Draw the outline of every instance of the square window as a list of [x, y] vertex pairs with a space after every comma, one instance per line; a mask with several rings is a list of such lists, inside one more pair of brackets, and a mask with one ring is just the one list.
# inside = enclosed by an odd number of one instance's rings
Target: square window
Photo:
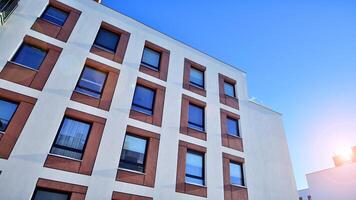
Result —
[[224, 82], [224, 90], [225, 94], [231, 97], [235, 97], [235, 88], [233, 87], [236, 87], [232, 84], [227, 82]]
[[142, 61], [141, 62], [143, 65], [158, 71], [159, 70], [159, 66], [160, 62], [161, 53], [146, 47], [145, 46], [143, 53]]
[[100, 29], [98, 33], [94, 42], [94, 45], [105, 50], [112, 52], [116, 52], [117, 46], [120, 39], [120, 36], [117, 34], [105, 29], [101, 28]]
[[155, 96], [155, 91], [151, 89], [138, 85], [137, 85], [135, 89], [133, 101], [132, 105], [132, 109], [136, 111], [141, 112], [148, 115], [153, 115], [153, 107]]
[[228, 134], [235, 136], [240, 136], [239, 133], [239, 125], [238, 120], [234, 119], [228, 117], [226, 121], [227, 125], [227, 130]]
[[37, 188], [34, 193], [32, 200], [65, 200], [69, 200], [70, 198], [70, 194], [67, 193], [50, 190]]
[[13, 116], [16, 110], [18, 105], [15, 103], [3, 100], [0, 99], [0, 132], [5, 132], [5, 131]]
[[189, 106], [188, 123], [188, 127], [199, 130], [200, 131], [204, 131], [204, 108], [200, 107], [190, 103]]
[[54, 154], [60, 155], [76, 159], [81, 160], [84, 152], [85, 146], [87, 141], [91, 126], [90, 124], [72, 119], [67, 117], [65, 117], [62, 123], [54, 143], [50, 152]]
[[107, 75], [106, 73], [97, 70], [86, 66], [83, 71], [81, 75], [80, 79], [75, 89], [75, 91], [91, 96], [96, 98], [100, 98], [101, 96]]
[[14, 62], [27, 67], [31, 68], [35, 70], [38, 70], [44, 59], [47, 53], [43, 50], [33, 46], [26, 44], [22, 44], [18, 51], [16, 53], [12, 60]]
[[203, 88], [204, 88], [204, 72], [199, 70], [192, 67], [191, 66], [190, 73], [190, 84], [191, 84], [198, 87]]
[[68, 13], [51, 6], [48, 6], [44, 13], [42, 14], [41, 18], [46, 20], [47, 21], [48, 21], [59, 26], [63, 26], [66, 21], [69, 14]]
[[199, 152], [191, 151], [193, 150], [188, 150], [186, 156], [186, 169], [185, 182], [188, 183], [196, 184], [200, 185], [204, 185], [204, 154]]
[[144, 172], [144, 167], [146, 154], [147, 144], [147, 139], [142, 138], [131, 135], [126, 135], [120, 160], [119, 167], [140, 172]]
[[230, 181], [232, 185], [244, 186], [243, 170], [242, 165], [237, 163], [232, 162], [231, 161], [229, 166], [230, 168]]

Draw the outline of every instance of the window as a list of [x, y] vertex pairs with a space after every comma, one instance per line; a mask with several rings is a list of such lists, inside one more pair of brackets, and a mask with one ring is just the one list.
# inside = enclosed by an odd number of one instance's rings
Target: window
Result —
[[64, 156], [69, 157], [76, 159], [82, 159], [83, 154], [91, 126], [90, 124], [79, 121], [66, 117], [65, 117], [61, 125], [61, 126], [51, 150], [51, 153]]
[[36, 70], [38, 70], [44, 59], [46, 55], [46, 51], [43, 50], [33, 46], [27, 44], [23, 44], [17, 52], [13, 58], [12, 61], [18, 64], [20, 64]]
[[308, 200], [311, 200], [311, 196], [309, 195], [307, 196]]
[[244, 186], [244, 182], [243, 173], [242, 165], [241, 164], [233, 163], [235, 162], [230, 162], [230, 181], [232, 185]]
[[186, 155], [186, 174], [185, 179], [186, 183], [198, 184], [199, 185], [204, 185], [204, 154], [190, 150], [189, 149]]
[[225, 94], [231, 97], [235, 97], [235, 89], [233, 84], [226, 82], [224, 82], [224, 90]]
[[8, 101], [2, 100], [0, 98], [0, 132], [5, 132], [6, 129], [10, 121], [16, 110], [18, 105], [14, 103]]
[[117, 48], [117, 47], [120, 37], [119, 35], [105, 29], [101, 28], [100, 29], [98, 33], [94, 42], [94, 46], [95, 44], [96, 46], [112, 52], [115, 52]]
[[138, 85], [137, 85], [135, 89], [133, 101], [132, 105], [132, 109], [136, 111], [140, 112], [150, 115], [154, 114], [153, 113], [153, 107], [155, 96], [155, 91], [151, 89]]
[[190, 103], [189, 105], [189, 109], [188, 126], [190, 128], [196, 129], [200, 131], [204, 131], [204, 108], [200, 107]]
[[70, 194], [61, 192], [59, 192], [51, 190], [37, 188], [35, 191], [34, 196], [33, 194], [32, 200], [69, 200], [70, 198]]
[[145, 155], [146, 153], [147, 140], [146, 139], [130, 135], [126, 135], [122, 152], [120, 160], [119, 167], [122, 168], [133, 170], [141, 172], [144, 172]]
[[240, 136], [239, 133], [239, 125], [238, 120], [227, 117], [226, 124], [227, 122], [227, 130], [228, 134], [235, 136]]
[[41, 17], [41, 18], [46, 20], [59, 26], [63, 26], [66, 21], [67, 18], [69, 14], [68, 13], [51, 6], [48, 6], [47, 8]]
[[192, 67], [190, 70], [190, 84], [191, 84], [198, 87], [204, 88], [204, 72], [199, 70]]
[[96, 98], [100, 98], [101, 96], [104, 85], [107, 75], [106, 73], [97, 70], [86, 66], [84, 69], [79, 81], [75, 89], [75, 91], [91, 96]]
[[160, 62], [161, 53], [153, 50], [149, 48], [145, 47], [143, 53], [143, 55], [141, 63], [146, 66], [154, 69], [158, 71], [159, 70], [159, 66]]

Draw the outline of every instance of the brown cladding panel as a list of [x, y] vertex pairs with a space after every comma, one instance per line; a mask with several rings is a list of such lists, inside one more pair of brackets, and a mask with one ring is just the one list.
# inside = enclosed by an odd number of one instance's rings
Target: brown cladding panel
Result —
[[[203, 66], [199, 64], [188, 59], [185, 59], [184, 62], [184, 67], [183, 84], [183, 88], [187, 90], [191, 91], [197, 94], [201, 95], [205, 97], [206, 95], [206, 90], [202, 88], [197, 87], [191, 84], [190, 83], [190, 72], [191, 68], [194, 68], [198, 70], [203, 72], [204, 76], [204, 82], [205, 80], [205, 72], [206, 68]], [[205, 86], [205, 83], [204, 84]]]
[[[237, 97], [236, 80], [230, 78], [224, 75], [220, 74], [219, 75], [219, 91], [220, 103], [224, 104], [235, 109], [239, 109], [239, 101]], [[230, 83], [230, 84], [234, 85], [234, 88], [236, 97], [232, 97], [225, 94], [224, 87], [224, 82]]]
[[153, 200], [153, 198], [140, 196], [138, 195], [129, 194], [117, 192], [113, 192], [112, 196], [112, 200]]
[[85, 200], [85, 196], [87, 191], [87, 187], [85, 186], [78, 185], [67, 183], [56, 181], [39, 178], [37, 182], [36, 187], [44, 189], [54, 190], [62, 192], [70, 193], [71, 198], [69, 199], [72, 200]]
[[236, 114], [223, 109], [221, 109], [220, 112], [221, 125], [221, 129], [222, 145], [226, 147], [230, 148], [243, 152], [243, 141], [241, 137], [235, 136], [228, 134], [226, 122], [228, 117], [233, 119], [238, 120], [240, 119], [240, 116]]

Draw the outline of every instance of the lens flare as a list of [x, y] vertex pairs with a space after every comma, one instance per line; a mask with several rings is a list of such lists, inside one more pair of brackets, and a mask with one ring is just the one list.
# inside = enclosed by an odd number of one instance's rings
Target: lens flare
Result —
[[350, 161], [352, 159], [352, 155], [353, 153], [351, 148], [342, 148], [344, 149], [340, 149], [334, 153], [338, 156], [340, 156], [343, 160], [344, 161]]

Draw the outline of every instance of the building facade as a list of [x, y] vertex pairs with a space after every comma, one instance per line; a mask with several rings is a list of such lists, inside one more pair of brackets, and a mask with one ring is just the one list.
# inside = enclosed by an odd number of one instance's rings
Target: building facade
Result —
[[0, 199], [12, 200], [29, 199], [65, 199], [76, 200], [85, 199], [94, 200], [103, 199], [122, 200], [126, 199], [149, 200], [183, 199], [188, 200], [210, 199], [215, 200], [290, 200], [298, 198], [281, 116], [280, 114], [249, 100], [246, 81], [246, 73], [194, 49], [92, 0], [22, 0], [0, 28], [0, 159]]

